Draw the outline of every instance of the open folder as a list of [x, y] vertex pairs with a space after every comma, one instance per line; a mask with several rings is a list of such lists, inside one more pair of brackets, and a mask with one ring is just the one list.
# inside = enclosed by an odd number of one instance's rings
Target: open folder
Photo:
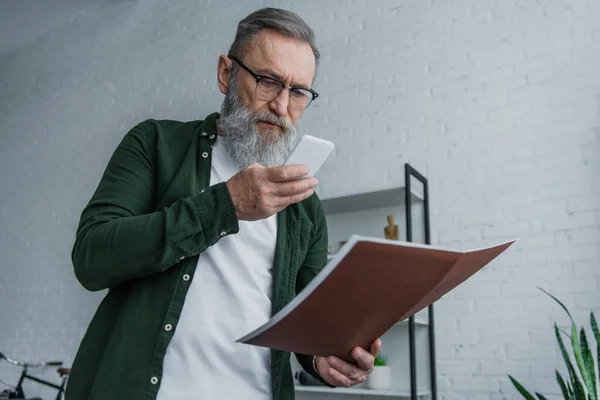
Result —
[[290, 302], [263, 325], [241, 338], [237, 342], [312, 355], [325, 356], [334, 355], [351, 362], [350, 352], [356, 345], [366, 348], [395, 324], [413, 315], [436, 301], [477, 272], [513, 244], [516, 240], [485, 248], [467, 251], [454, 251], [434, 246], [353, 235], [335, 256], [313, 280]]

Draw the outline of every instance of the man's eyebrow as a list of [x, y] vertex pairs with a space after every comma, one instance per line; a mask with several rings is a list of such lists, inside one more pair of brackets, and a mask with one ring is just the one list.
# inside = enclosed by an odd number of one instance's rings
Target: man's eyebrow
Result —
[[[264, 75], [272, 77], [284, 82], [284, 80], [281, 75], [267, 68], [261, 68], [256, 71], [258, 75]], [[291, 87], [292, 86], [300, 88], [309, 89], [309, 86], [303, 84], [293, 85], [292, 83]]]

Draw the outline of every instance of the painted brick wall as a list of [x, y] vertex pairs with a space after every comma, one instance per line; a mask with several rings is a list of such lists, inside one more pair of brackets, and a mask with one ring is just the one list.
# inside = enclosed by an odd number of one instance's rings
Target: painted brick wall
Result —
[[[567, 323], [559, 308], [536, 290], [537, 285], [552, 291], [570, 307], [578, 320], [585, 323], [590, 309], [600, 311], [600, 3], [594, 0], [433, 0], [260, 2], [166, 1], [104, 2], [35, 42], [0, 57], [0, 317], [0, 350], [27, 360], [58, 358], [70, 363], [82, 335], [103, 293], [88, 294], [74, 280], [69, 254], [79, 213], [92, 193], [113, 150], [128, 128], [144, 118], [198, 119], [218, 108], [222, 98], [215, 85], [216, 60], [228, 48], [238, 20], [261, 5], [278, 5], [299, 12], [316, 30], [323, 58], [316, 88], [322, 95], [306, 114], [303, 131], [336, 141], [337, 149], [321, 174], [321, 193], [327, 195], [380, 188], [403, 183], [401, 168], [407, 160], [431, 179], [433, 242], [464, 248], [495, 243], [514, 237], [522, 238], [512, 250], [437, 304], [437, 343], [440, 398], [445, 399], [518, 399], [505, 374], [512, 373], [530, 388], [556, 396], [553, 368], [561, 366], [551, 330], [552, 322]], [[0, 379], [11, 376], [3, 366]]]

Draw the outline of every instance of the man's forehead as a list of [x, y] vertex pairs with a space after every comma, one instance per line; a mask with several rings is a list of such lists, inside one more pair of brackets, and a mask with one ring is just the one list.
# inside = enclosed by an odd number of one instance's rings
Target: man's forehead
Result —
[[314, 77], [315, 71], [315, 57], [309, 44], [282, 35], [272, 31], [265, 30], [258, 35], [248, 44], [245, 52], [247, 61], [251, 62], [257, 73], [262, 74], [276, 75], [273, 77], [283, 80], [292, 79], [292, 85], [310, 86]]

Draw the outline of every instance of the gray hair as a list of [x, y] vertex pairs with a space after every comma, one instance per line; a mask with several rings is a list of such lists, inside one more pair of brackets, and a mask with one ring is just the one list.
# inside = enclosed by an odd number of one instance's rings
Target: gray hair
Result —
[[309, 44], [313, 52], [315, 60], [315, 72], [319, 64], [320, 54], [316, 46], [316, 37], [312, 29], [296, 14], [290, 11], [276, 8], [262, 8], [252, 13], [239, 22], [234, 41], [231, 46], [228, 53], [229, 57], [235, 56], [241, 59], [245, 54], [247, 43], [251, 40], [263, 30], [268, 29], [275, 31], [287, 37]]

